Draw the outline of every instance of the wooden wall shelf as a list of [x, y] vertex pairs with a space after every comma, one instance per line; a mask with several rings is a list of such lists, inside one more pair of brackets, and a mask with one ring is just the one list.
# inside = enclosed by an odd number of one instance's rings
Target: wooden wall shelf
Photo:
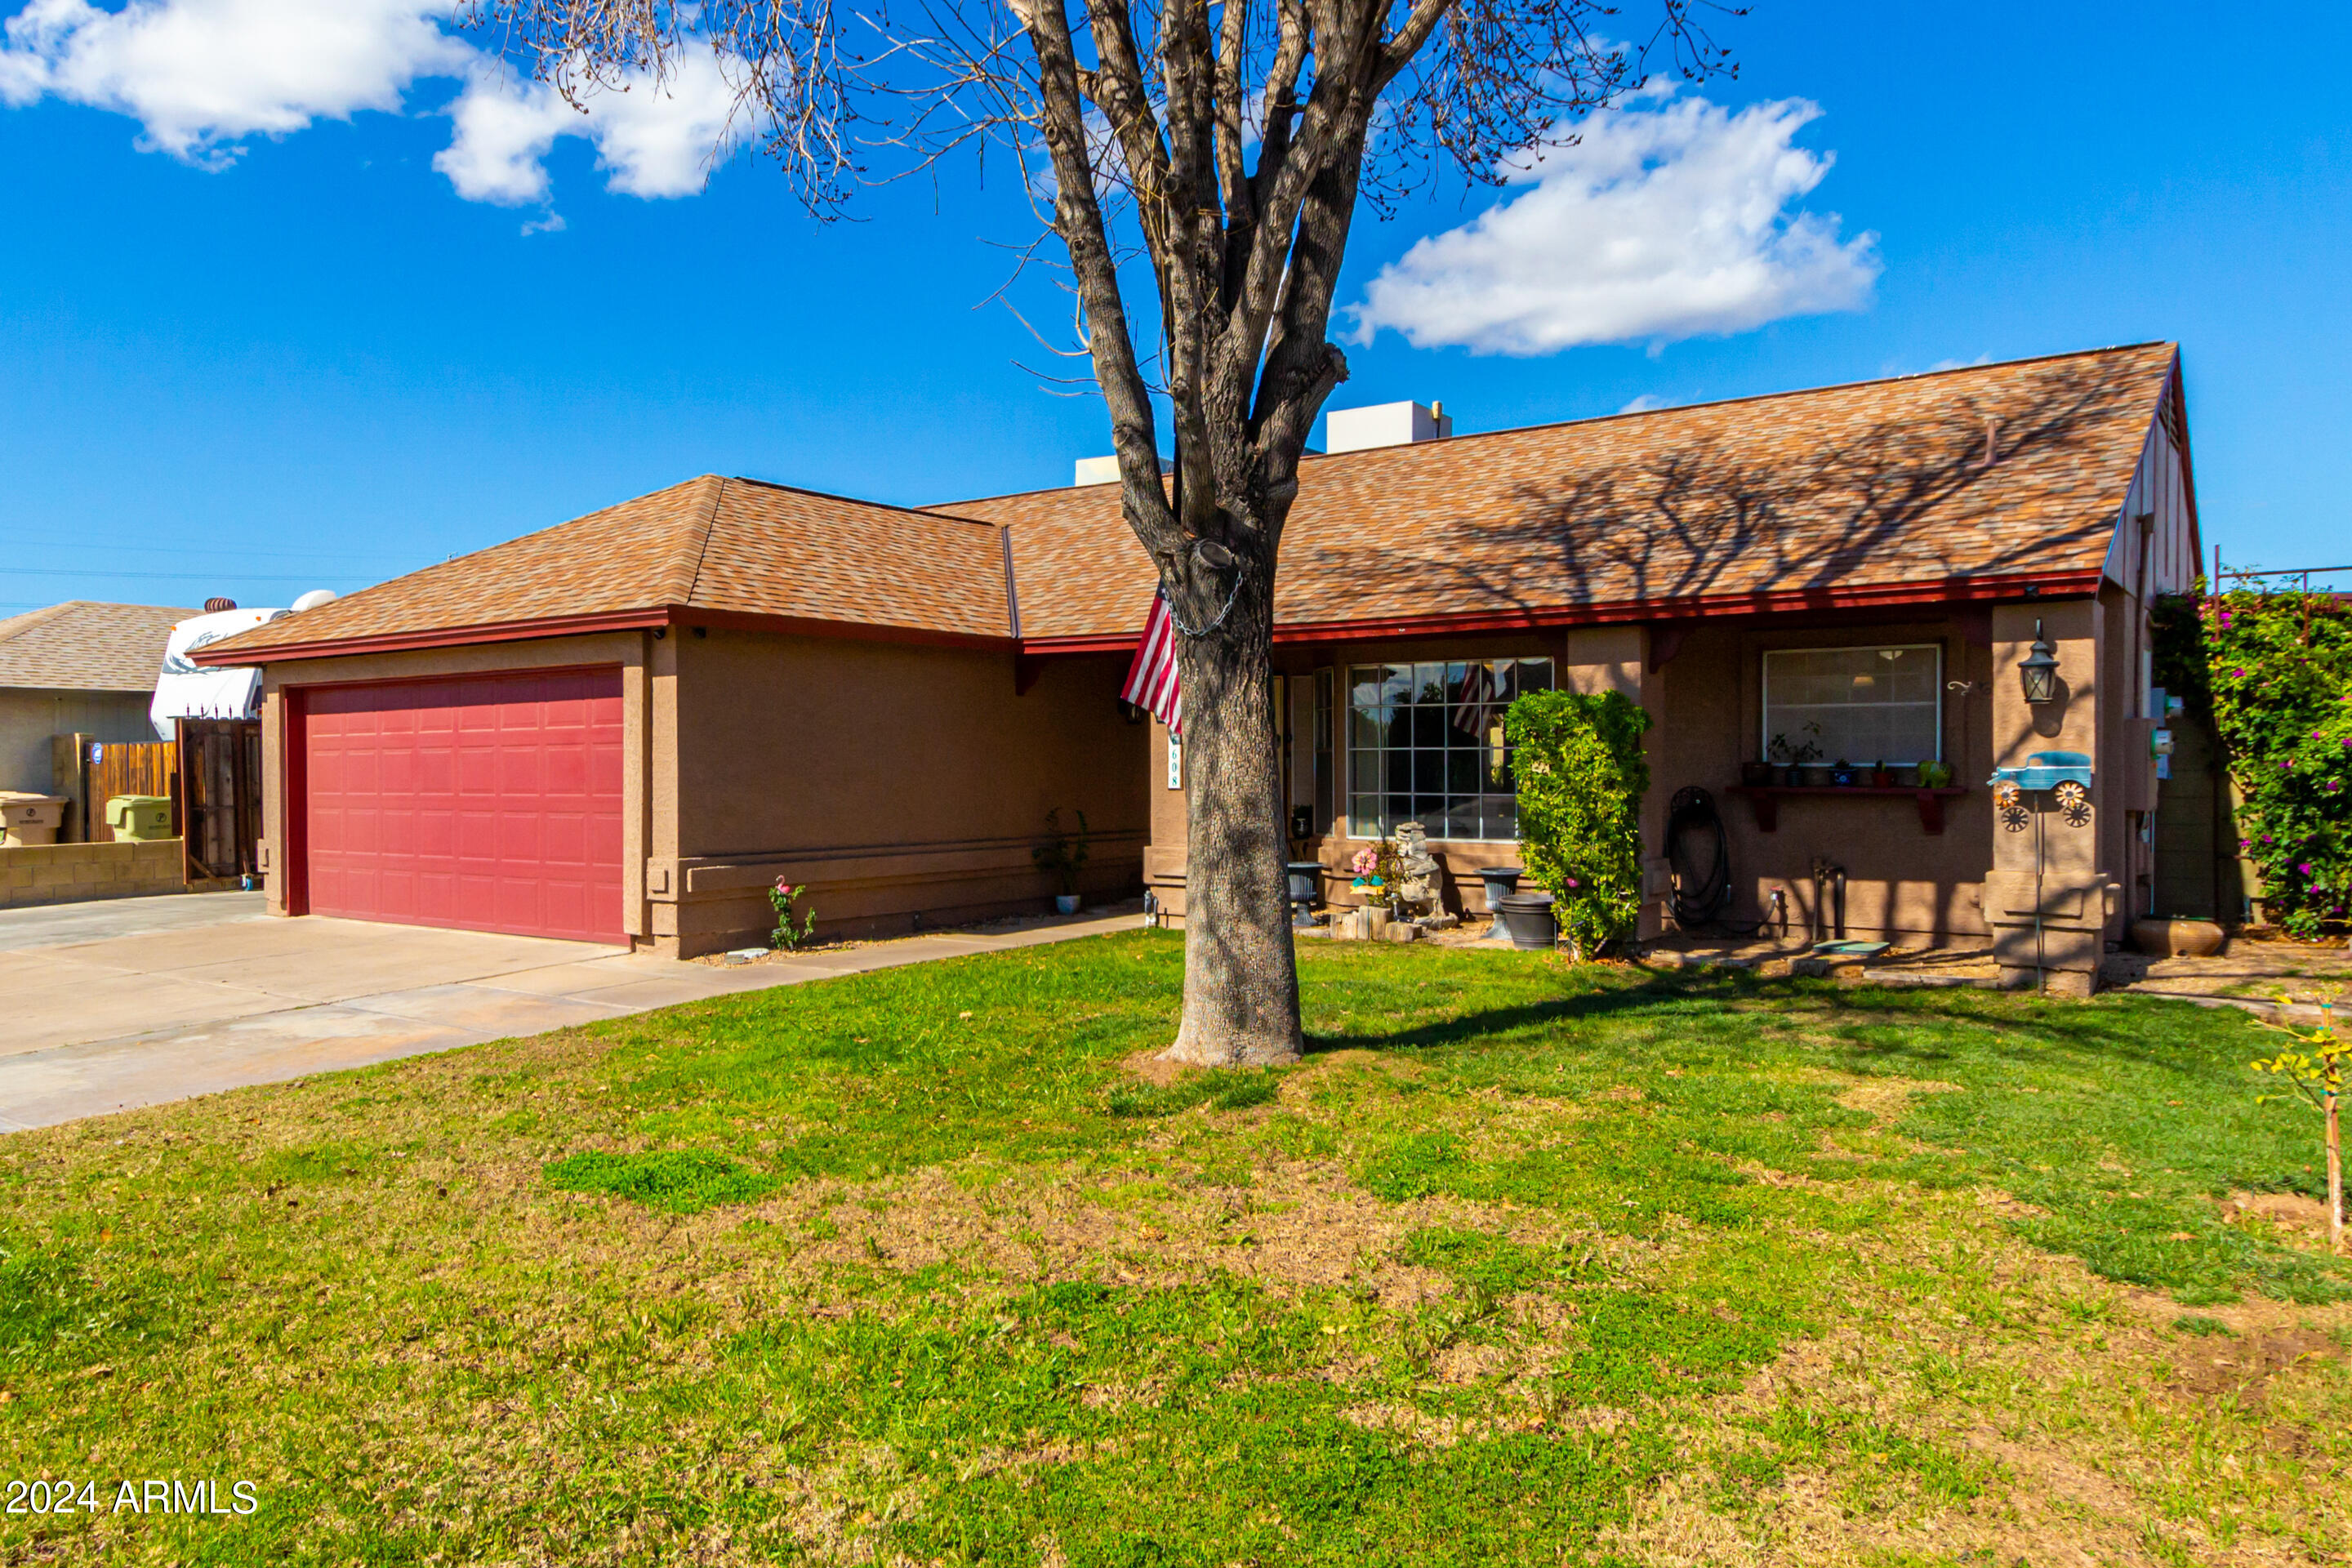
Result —
[[1753, 785], [1731, 785], [1729, 792], [1748, 797], [1759, 832], [1777, 832], [1779, 802], [1784, 796], [1885, 799], [1910, 798], [1916, 803], [1924, 834], [1939, 836], [1944, 830], [1946, 800], [1969, 794], [1966, 786], [1923, 787], [1919, 786]]

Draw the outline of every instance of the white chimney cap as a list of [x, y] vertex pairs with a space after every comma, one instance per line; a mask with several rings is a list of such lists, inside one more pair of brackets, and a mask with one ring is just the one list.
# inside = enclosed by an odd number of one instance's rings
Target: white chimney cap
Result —
[[1331, 409], [1328, 422], [1328, 451], [1334, 453], [1444, 439], [1452, 435], [1453, 418], [1443, 412], [1442, 403], [1424, 406], [1415, 402], [1399, 402], [1350, 409]]
[[[1076, 459], [1073, 487], [1118, 483], [1121, 479], [1118, 458], [1113, 455]], [[1160, 461], [1161, 473], [1166, 474], [1172, 470], [1172, 462], [1164, 457]]]

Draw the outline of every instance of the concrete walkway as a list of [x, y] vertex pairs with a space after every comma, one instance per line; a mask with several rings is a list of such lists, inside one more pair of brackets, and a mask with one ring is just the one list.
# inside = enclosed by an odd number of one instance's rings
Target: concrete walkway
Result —
[[0, 913], [0, 1133], [218, 1091], [564, 1027], [729, 994], [1129, 929], [1136, 918], [1119, 911], [1028, 921], [725, 967], [686, 963], [594, 944], [342, 921], [269, 918], [258, 894], [229, 893], [131, 900]]

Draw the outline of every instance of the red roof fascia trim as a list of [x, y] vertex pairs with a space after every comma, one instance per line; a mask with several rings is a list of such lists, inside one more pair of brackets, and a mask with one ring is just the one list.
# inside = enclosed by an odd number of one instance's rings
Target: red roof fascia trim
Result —
[[1009, 635], [961, 633], [882, 624], [860, 623], [733, 611], [685, 607], [675, 611], [673, 624], [682, 626], [945, 647], [1008, 650], [1015, 648], [1017, 640]]
[[1010, 637], [941, 632], [920, 628], [671, 606], [650, 609], [438, 628], [311, 643], [279, 645], [247, 652], [235, 649], [201, 649], [194, 661], [207, 666], [242, 667], [260, 664], [549, 638], [608, 631], [695, 626], [795, 635], [1007, 650], [1015, 645]]
[[[2051, 598], [2095, 595], [2103, 571], [2080, 572], [1950, 578], [1937, 582], [1790, 590], [1659, 599], [1638, 599], [1583, 605], [1276, 626], [1273, 640], [1277, 646], [1507, 631], [1816, 610], [1845, 610], [1985, 602], [2022, 597], [2028, 586]], [[1139, 631], [1115, 635], [1024, 639], [1022, 652], [1034, 655], [1068, 655], [1130, 649]]]
[[514, 641], [533, 640], [616, 630], [638, 629], [670, 625], [671, 612], [665, 608], [646, 609], [427, 629], [309, 643], [276, 645], [248, 651], [215, 645], [190, 655], [192, 661], [205, 667], [242, 667], [271, 663]]
[[1055, 656], [1095, 655], [1119, 652], [1131, 653], [1142, 633], [1140, 626], [1132, 632], [1090, 636], [1022, 639], [1019, 651], [1024, 655]]

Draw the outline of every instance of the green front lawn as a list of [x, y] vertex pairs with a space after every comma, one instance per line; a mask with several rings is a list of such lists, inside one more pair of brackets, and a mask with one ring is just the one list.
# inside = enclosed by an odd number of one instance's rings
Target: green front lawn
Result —
[[[1179, 939], [1139, 932], [747, 995], [588, 1028], [0, 1140], [0, 1482], [72, 1479], [96, 1512], [0, 1515], [0, 1562], [699, 1562], [1214, 1563], [2338, 1562], [2352, 1533], [2352, 1279], [2297, 1226], [2318, 1186], [2316, 1118], [2262, 1093], [2245, 1062], [2272, 1045], [2241, 1016], [2134, 999], [2077, 1004], [1572, 966], [1518, 955], [1344, 944], [1304, 952], [1313, 1057], [1282, 1074], [1170, 1077], [1138, 1068], [1173, 1027]], [[248, 1515], [116, 1510], [119, 1481], [211, 1479], [253, 1486]]]

